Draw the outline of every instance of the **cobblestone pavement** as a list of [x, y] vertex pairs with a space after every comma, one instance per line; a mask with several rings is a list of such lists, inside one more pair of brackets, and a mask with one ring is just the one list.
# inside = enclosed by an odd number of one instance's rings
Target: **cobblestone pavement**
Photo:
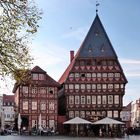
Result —
[[140, 140], [140, 135], [138, 136], [131, 136], [123, 138], [103, 138], [87, 137], [77, 137], [61, 136], [13, 136], [9, 135], [7, 136], [0, 136], [0, 140]]

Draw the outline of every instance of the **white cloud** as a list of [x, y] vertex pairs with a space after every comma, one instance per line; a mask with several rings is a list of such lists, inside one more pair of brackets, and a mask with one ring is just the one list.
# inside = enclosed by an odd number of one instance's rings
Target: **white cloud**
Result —
[[120, 62], [123, 68], [123, 70], [124, 70], [127, 77], [140, 78], [140, 60], [130, 59], [126, 59], [122, 58], [121, 60], [120, 58]]
[[36, 64], [43, 65], [41, 64], [49, 66], [58, 64], [59, 63], [63, 63], [65, 61], [67, 50], [64, 48], [51, 43], [48, 43], [44, 45], [40, 43], [35, 43], [31, 45], [31, 54], [34, 58], [34, 62], [35, 66]]
[[122, 64], [127, 64], [131, 65], [140, 64], [140, 60], [131, 59], [127, 59], [121, 58], [120, 60]]

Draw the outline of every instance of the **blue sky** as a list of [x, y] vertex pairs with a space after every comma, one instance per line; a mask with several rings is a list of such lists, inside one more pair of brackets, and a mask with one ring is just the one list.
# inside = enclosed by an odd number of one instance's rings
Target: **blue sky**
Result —
[[[38, 33], [34, 37], [31, 44], [29, 44], [32, 56], [34, 57], [34, 65], [32, 66], [38, 65], [48, 73], [52, 77], [56, 80], [58, 80], [68, 65], [70, 61], [69, 60], [69, 51], [72, 50], [77, 51], [86, 35], [95, 17], [96, 13], [96, 0], [34, 0], [38, 6], [43, 12], [42, 19], [40, 22], [40, 27]], [[140, 0], [99, 0], [100, 4], [98, 14], [104, 27], [113, 46], [116, 52], [120, 62], [128, 81], [126, 88], [126, 93], [124, 97], [124, 106], [131, 101], [134, 101], [140, 97], [139, 92], [140, 94], [140, 52], [140, 4]]]

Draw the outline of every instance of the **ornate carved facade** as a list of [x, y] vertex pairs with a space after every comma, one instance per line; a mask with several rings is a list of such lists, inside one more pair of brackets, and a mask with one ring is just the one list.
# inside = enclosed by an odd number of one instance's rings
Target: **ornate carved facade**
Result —
[[120, 119], [120, 113], [122, 109], [123, 103], [123, 97], [125, 93], [125, 86], [127, 82], [124, 74], [115, 52], [103, 27], [98, 15], [96, 15], [95, 19], [84, 41], [75, 56], [74, 55], [73, 51], [71, 51], [71, 60], [70, 64], [58, 82], [63, 86], [61, 92], [65, 100], [66, 108], [66, 114], [69, 119], [78, 116], [82, 118], [87, 118], [93, 119], [90, 117], [100, 116], [104, 117], [107, 116], [113, 118]]
[[30, 72], [31, 80], [24, 84], [15, 84], [14, 90], [13, 91], [15, 94], [16, 105], [19, 113], [21, 114], [22, 122], [22, 127], [24, 127], [24, 126], [29, 130], [34, 127], [38, 128], [39, 122], [39, 117], [41, 114], [42, 127], [47, 127], [47, 126], [51, 128], [51, 127], [56, 128], [57, 126], [57, 116], [58, 110], [57, 112], [58, 104], [58, 88], [59, 84], [54, 80], [43, 70], [40, 67], [36, 66]]

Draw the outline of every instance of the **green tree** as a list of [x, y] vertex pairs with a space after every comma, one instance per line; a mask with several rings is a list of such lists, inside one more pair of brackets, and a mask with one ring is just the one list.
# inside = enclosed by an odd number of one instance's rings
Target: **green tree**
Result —
[[[17, 81], [20, 76], [20, 80], [24, 72], [24, 70], [28, 69], [32, 61], [31, 62], [32, 59], [29, 53], [29, 49], [27, 45], [29, 40], [29, 37], [33, 34], [37, 32], [38, 26], [39, 28], [38, 22], [41, 18], [41, 11], [40, 11], [32, 0], [0, 0], [0, 75], [4, 77], [8, 75], [13, 75]], [[18, 69], [22, 69], [22, 73], [18, 71], [16, 70]]]

